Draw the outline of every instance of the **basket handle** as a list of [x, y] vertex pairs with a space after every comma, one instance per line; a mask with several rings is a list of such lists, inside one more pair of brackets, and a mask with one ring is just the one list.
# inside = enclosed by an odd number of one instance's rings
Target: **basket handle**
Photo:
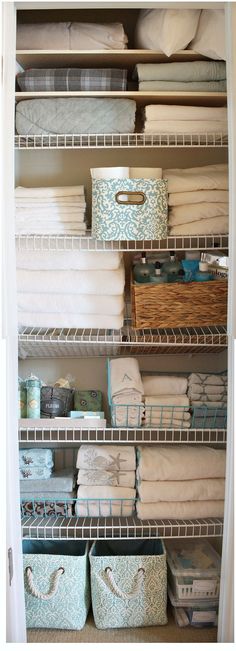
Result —
[[145, 570], [143, 568], [139, 568], [134, 578], [134, 586], [132, 592], [126, 593], [119, 588], [115, 581], [112, 570], [109, 566], [105, 568], [106, 578], [106, 582], [111, 591], [115, 593], [117, 597], [121, 598], [125, 600], [130, 599], [137, 597], [141, 590], [143, 583], [145, 574]]
[[56, 593], [58, 589], [59, 583], [59, 578], [65, 571], [63, 567], [57, 568], [59, 569], [51, 574], [50, 581], [50, 588], [47, 594], [41, 592], [34, 586], [33, 579], [33, 573], [32, 569], [29, 565], [26, 569], [26, 578], [27, 586], [31, 594], [35, 597], [42, 600], [46, 601], [52, 598]]
[[[118, 191], [115, 195], [115, 199], [118, 204], [125, 205], [142, 205], [144, 204], [146, 200], [146, 196], [144, 192], [139, 190], [135, 191], [130, 191], [127, 190], [123, 191]], [[121, 198], [119, 197], [123, 197], [123, 201]]]

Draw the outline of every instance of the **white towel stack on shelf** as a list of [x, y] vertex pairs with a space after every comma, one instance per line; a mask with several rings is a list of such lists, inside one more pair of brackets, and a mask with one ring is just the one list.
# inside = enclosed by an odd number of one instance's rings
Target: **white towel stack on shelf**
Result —
[[183, 169], [169, 169], [163, 170], [163, 178], [168, 180], [169, 229], [169, 235], [207, 235], [228, 234], [228, 214], [229, 210], [228, 201], [228, 164], [215, 164], [207, 166]]
[[144, 132], [149, 133], [173, 135], [183, 134], [190, 135], [201, 135], [218, 134], [219, 138], [227, 136], [227, 109], [223, 107], [182, 106], [176, 105], [147, 105], [145, 108], [145, 119]]
[[120, 358], [110, 360], [109, 365], [109, 395], [111, 403], [111, 407], [112, 425], [116, 427], [138, 427], [141, 425], [144, 412], [144, 405], [142, 398], [144, 391], [137, 359], [133, 358]]
[[77, 485], [78, 483], [77, 500], [75, 507], [75, 512], [78, 517], [119, 516], [127, 516], [131, 515], [134, 509], [136, 491], [135, 490], [135, 473], [136, 463], [135, 450], [134, 446], [98, 445], [88, 445], [81, 445], [78, 451], [76, 466], [78, 470]]
[[44, 187], [40, 188], [18, 187], [15, 190], [15, 223], [16, 233], [24, 235], [32, 234], [74, 235], [84, 235], [86, 231], [85, 216], [86, 205], [84, 191], [84, 186], [68, 186], [64, 187]]
[[75, 328], [94, 328], [119, 329], [123, 326], [124, 316], [124, 294], [125, 276], [123, 258], [122, 254], [118, 252], [105, 252], [57, 251], [17, 251], [17, 287], [18, 319], [19, 325], [28, 327]]
[[137, 502], [137, 514], [140, 519], [190, 519], [214, 517], [223, 517], [224, 510], [225, 468], [225, 450], [218, 450], [202, 446], [195, 447], [187, 446], [138, 446], [137, 487], [139, 498]]
[[145, 410], [144, 425], [151, 427], [160, 427], [164, 429], [170, 427], [184, 429], [190, 427], [191, 416], [189, 410], [189, 399], [187, 395], [187, 378], [179, 376], [151, 375], [143, 375], [142, 379], [144, 390], [144, 398]]
[[188, 379], [188, 394], [190, 402], [194, 409], [193, 427], [198, 428], [214, 427], [220, 429], [225, 427], [227, 411], [227, 374], [221, 374], [217, 375], [213, 374], [191, 373]]

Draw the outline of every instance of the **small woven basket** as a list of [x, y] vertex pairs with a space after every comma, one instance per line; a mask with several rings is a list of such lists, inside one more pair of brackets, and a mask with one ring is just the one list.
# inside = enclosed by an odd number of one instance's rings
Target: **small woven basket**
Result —
[[153, 283], [141, 284], [135, 284], [131, 277], [132, 326], [137, 329], [154, 328], [170, 328], [226, 325], [227, 321], [227, 290], [228, 284], [226, 279], [220, 279], [202, 282], [180, 283], [169, 283], [157, 284]]

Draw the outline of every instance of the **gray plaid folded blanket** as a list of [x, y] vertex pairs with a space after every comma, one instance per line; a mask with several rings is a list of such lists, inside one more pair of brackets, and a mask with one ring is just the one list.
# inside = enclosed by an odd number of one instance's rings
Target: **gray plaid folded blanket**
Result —
[[97, 69], [63, 68], [56, 68], [54, 69], [28, 69], [17, 75], [17, 81], [21, 91], [79, 91], [126, 90], [127, 86], [127, 70], [122, 69], [104, 68]]

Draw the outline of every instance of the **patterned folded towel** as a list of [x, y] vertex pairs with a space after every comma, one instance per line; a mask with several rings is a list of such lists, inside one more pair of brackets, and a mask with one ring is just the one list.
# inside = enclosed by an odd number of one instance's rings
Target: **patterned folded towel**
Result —
[[[55, 492], [62, 494], [65, 498], [65, 492], [69, 492], [73, 491], [75, 481], [74, 476], [74, 468], [63, 468], [63, 469], [55, 471], [52, 476], [47, 479], [44, 479], [40, 477], [30, 478], [29, 479], [26, 487], [26, 482], [20, 480], [20, 490], [21, 494], [27, 491], [28, 494], [31, 493], [31, 497], [39, 492], [41, 495], [41, 497], [48, 492]], [[21, 480], [23, 479], [21, 476]]]
[[53, 467], [53, 453], [51, 449], [36, 449], [23, 449], [19, 450], [19, 468], [31, 468], [32, 466], [43, 467], [45, 466], [49, 468]]
[[19, 469], [20, 475], [20, 479], [29, 481], [32, 479], [37, 479], [46, 480], [50, 478], [52, 473], [52, 469], [45, 466], [41, 466], [41, 467], [36, 466], [30, 467], [26, 466], [24, 467]]
[[26, 499], [21, 500], [21, 512], [22, 516], [31, 515], [41, 515], [45, 517], [50, 516], [59, 515], [67, 517], [71, 517], [73, 514], [73, 501], [53, 500], [44, 500]]
[[17, 75], [17, 81], [21, 90], [26, 91], [81, 91], [126, 90], [127, 84], [127, 70], [121, 69], [106, 68], [96, 69], [65, 68], [45, 69], [35, 69], [31, 68]]
[[80, 469], [88, 469], [112, 471], [116, 471], [120, 472], [125, 471], [135, 470], [136, 467], [135, 450], [134, 446], [106, 445], [88, 445], [82, 444], [78, 451], [76, 467]]
[[77, 484], [81, 485], [92, 486], [96, 485], [99, 486], [115, 486], [135, 488], [135, 471], [121, 471], [116, 469], [110, 470], [106, 470], [102, 469], [80, 469], [78, 472]]

